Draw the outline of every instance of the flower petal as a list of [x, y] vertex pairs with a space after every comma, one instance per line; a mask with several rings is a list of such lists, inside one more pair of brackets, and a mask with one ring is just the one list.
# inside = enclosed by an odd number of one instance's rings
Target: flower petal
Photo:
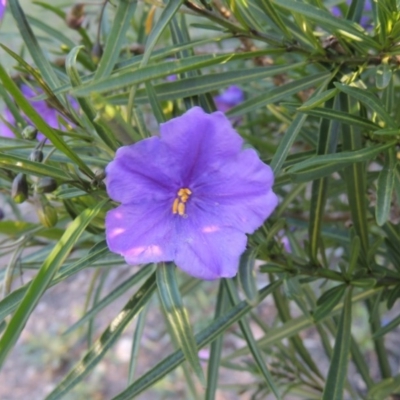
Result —
[[240, 152], [242, 147], [243, 141], [239, 134], [233, 129], [231, 123], [222, 112], [216, 112], [211, 114], [207, 114], [199, 107], [194, 107], [181, 116], [160, 125], [161, 139], [170, 149], [181, 169], [181, 174], [184, 185], [188, 185], [193, 178], [202, 173], [205, 167], [212, 164], [221, 159], [233, 156]]
[[175, 262], [178, 267], [194, 277], [201, 279], [210, 280], [233, 277], [237, 274], [240, 256], [244, 251], [246, 246], [247, 238], [245, 234], [233, 228], [216, 225], [206, 217], [197, 215], [192, 215], [180, 223], [176, 251]]
[[113, 200], [124, 203], [155, 202], [168, 199], [172, 202], [180, 184], [179, 176], [176, 172], [177, 168], [172, 155], [169, 150], [158, 137], [153, 137], [141, 141], [133, 145], [119, 148], [113, 161], [106, 167], [107, 179], [107, 190], [109, 195]]
[[196, 213], [204, 210], [222, 225], [233, 227], [247, 233], [251, 233], [261, 225], [264, 221], [274, 210], [278, 203], [278, 199], [272, 189], [274, 179], [272, 169], [260, 160], [254, 150], [246, 149], [234, 158], [215, 166], [213, 170], [209, 169], [195, 181], [192, 188], [193, 196], [193, 201], [187, 205], [187, 214]]
[[173, 229], [174, 225], [171, 221], [173, 217], [170, 206], [161, 202], [157, 203], [149, 203], [132, 206], [128, 206], [122, 205], [108, 212], [106, 216], [106, 237], [109, 249], [125, 257], [126, 262], [132, 265], [151, 262], [172, 261], [174, 257], [176, 241], [175, 234]]

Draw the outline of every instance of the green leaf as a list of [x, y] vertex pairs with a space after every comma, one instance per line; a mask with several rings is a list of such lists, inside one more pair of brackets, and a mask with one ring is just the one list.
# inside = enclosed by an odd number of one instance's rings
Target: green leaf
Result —
[[[276, 387], [271, 374], [266, 366], [265, 362], [263, 359], [261, 351], [259, 347], [258, 347], [248, 323], [244, 318], [239, 320], [239, 325], [252, 355], [257, 366], [260, 372], [264, 378], [266, 383], [268, 387], [274, 394], [277, 399], [282, 399]], [[232, 280], [225, 280], [224, 282], [227, 288], [231, 303], [234, 307], [239, 301], [239, 297], [236, 289]]]
[[392, 199], [395, 180], [395, 173], [397, 161], [396, 158], [396, 151], [394, 146], [386, 152], [385, 157], [385, 162], [383, 167], [378, 177], [377, 184], [377, 190], [376, 194], [377, 198], [375, 209], [375, 215], [378, 226], [382, 226], [389, 220]]
[[86, 376], [98, 363], [103, 357], [108, 350], [118, 339], [126, 327], [132, 320], [143, 308], [146, 303], [148, 303], [156, 288], [156, 284], [155, 273], [153, 273], [142, 286], [131, 298], [120, 312], [114, 319], [107, 328], [93, 345], [82, 359], [57, 386], [46, 398], [46, 400], [57, 400], [61, 398]]
[[[326, 196], [328, 188], [328, 179], [324, 178], [322, 179], [314, 180], [312, 184], [311, 192], [309, 233], [309, 250], [311, 260], [317, 265], [319, 265], [317, 254], [322, 239], [320, 234], [326, 201]], [[319, 134], [318, 135], [317, 154], [321, 155], [335, 153], [339, 137], [339, 127], [337, 122], [323, 119], [320, 124]], [[338, 106], [338, 102], [332, 99], [326, 102], [326, 108], [330, 109]]]
[[346, 289], [346, 285], [342, 284], [328, 290], [318, 299], [317, 304], [317, 308], [313, 311], [313, 316], [316, 322], [321, 320], [328, 316], [331, 311], [339, 302], [342, 298]]
[[67, 335], [82, 325], [93, 317], [106, 307], [141, 280], [152, 272], [154, 270], [148, 265], [146, 265], [141, 267], [139, 271], [112, 290], [113, 291], [96, 303], [96, 305], [88, 311], [76, 322], [65, 331], [62, 335]]
[[[128, 70], [125, 69], [114, 73], [110, 76], [93, 82], [83, 83], [80, 87], [73, 90], [71, 93], [77, 96], [87, 96], [94, 92], [99, 93], [126, 88], [132, 85], [142, 83], [156, 79], [161, 78], [180, 73], [215, 65], [222, 65], [242, 59], [247, 59], [259, 56], [265, 55], [268, 51], [255, 51], [253, 52], [216, 54], [198, 55], [177, 60], [149, 65], [141, 67], [133, 66]], [[58, 89], [62, 92], [69, 90], [69, 86]]]
[[96, 72], [94, 76], [95, 80], [108, 76], [119, 59], [121, 49], [126, 40], [125, 34], [130, 27], [130, 23], [136, 9], [137, 1], [129, 0], [118, 1], [118, 6], [114, 18], [112, 27], [107, 39], [105, 47]]
[[[159, 100], [173, 100], [214, 91], [235, 84], [239, 84], [262, 80], [263, 79], [297, 69], [305, 65], [304, 61], [292, 64], [283, 64], [278, 66], [274, 66], [251, 68], [242, 70], [239, 77], [236, 70], [198, 76], [188, 77], [184, 79], [180, 79], [174, 82], [166, 82], [153, 86]], [[126, 105], [128, 93], [110, 95], [107, 100], [116, 105]], [[148, 101], [147, 93], [145, 89], [139, 89], [135, 96], [135, 103], [144, 103]]]
[[365, 129], [369, 131], [375, 131], [380, 129], [379, 125], [372, 122], [366, 118], [351, 114], [348, 112], [339, 111], [335, 110], [328, 110], [324, 108], [320, 107], [315, 108], [302, 111], [298, 108], [299, 112], [304, 112], [308, 115], [329, 119], [335, 120], [347, 125], [356, 126]]
[[[308, 329], [314, 325], [314, 321], [312, 317], [308, 316], [300, 316], [302, 317], [293, 318], [282, 324], [281, 326], [270, 329], [267, 335], [256, 341], [259, 347], [267, 349], [273, 345], [283, 340], [286, 340], [304, 330]], [[369, 289], [355, 295], [352, 299], [353, 304], [359, 301], [366, 300], [380, 292], [381, 289]], [[226, 360], [230, 360], [234, 358], [243, 356], [248, 354], [250, 350], [246, 347], [244, 347], [235, 351], [225, 358]], [[325, 319], [343, 310], [344, 304], [340, 303], [334, 307], [330, 315], [326, 316]]]
[[319, 106], [336, 96], [339, 90], [335, 89], [329, 89], [322, 92], [318, 95], [312, 97], [304, 103], [299, 108], [298, 106], [298, 111], [307, 111]]
[[147, 38], [145, 46], [146, 50], [144, 54], [141, 62], [141, 66], [146, 66], [150, 58], [152, 52], [158, 40], [172, 18], [179, 9], [184, 1], [182, 0], [169, 0], [159, 19]]
[[256, 283], [255, 270], [255, 264], [256, 252], [253, 250], [247, 249], [241, 256], [239, 265], [238, 278], [240, 285], [242, 288], [246, 298], [249, 303], [254, 306], [258, 304], [258, 293]]
[[376, 86], [379, 90], [383, 90], [386, 89], [390, 82], [392, 78], [392, 71], [390, 67], [387, 63], [384, 63], [379, 65], [376, 69]]
[[[222, 351], [223, 339], [224, 335], [220, 334], [211, 344], [210, 353], [208, 364], [207, 373], [207, 383], [205, 396], [205, 400], [215, 400], [216, 391], [218, 386], [219, 371], [220, 361]], [[219, 286], [215, 311], [214, 321], [218, 321], [218, 318], [222, 316], [226, 308], [227, 298], [224, 283], [223, 285], [223, 280], [221, 280]]]
[[63, 170], [48, 164], [45, 164], [28, 160], [24, 158], [16, 156], [7, 153], [0, 152], [0, 165], [1, 167], [15, 172], [19, 172], [31, 175], [43, 177], [50, 177], [64, 181], [71, 180], [71, 177], [64, 172]]
[[327, 11], [308, 4], [293, 0], [274, 0], [275, 3], [280, 7], [292, 12], [298, 13], [312, 20], [325, 29], [336, 30], [343, 36], [356, 42], [363, 42], [372, 48], [379, 49], [379, 44], [365, 33], [365, 31], [358, 24], [342, 18], [337, 18]]
[[344, 386], [346, 381], [349, 358], [351, 338], [351, 320], [352, 298], [352, 292], [351, 288], [348, 288], [344, 301], [344, 305], [339, 322], [332, 360], [329, 369], [327, 379], [323, 393], [322, 400], [342, 400], [343, 398]]
[[9, 8], [15, 20], [17, 29], [18, 28], [27, 48], [35, 63], [49, 87], [53, 89], [59, 86], [60, 82], [50, 63], [43, 52], [32, 30], [20, 5], [18, 0], [9, 0]]
[[373, 338], [378, 338], [390, 332], [396, 328], [400, 323], [400, 315], [391, 320], [390, 322], [383, 326], [374, 333]]
[[[78, 96], [78, 101], [81, 108], [83, 112], [87, 117], [91, 123], [98, 135], [107, 146], [111, 149], [115, 151], [118, 147], [113, 132], [107, 128], [97, 120], [98, 116], [97, 112], [93, 107], [91, 103], [84, 98]], [[66, 66], [66, 71], [71, 81], [72, 87], [76, 87], [80, 85], [81, 81], [76, 65], [76, 60], [79, 53], [83, 46], [78, 46], [73, 48], [67, 56], [65, 64]]]
[[335, 82], [335, 86], [341, 91], [358, 100], [367, 106], [379, 116], [385, 123], [389, 128], [395, 128], [397, 125], [393, 118], [389, 114], [385, 109], [378, 97], [367, 90], [354, 87]]
[[85, 229], [92, 220], [105, 205], [107, 201], [102, 201], [93, 208], [84, 210], [68, 227], [60, 240], [53, 249], [45, 261], [37, 274], [29, 286], [29, 288], [10, 321], [0, 341], [0, 365], [2, 365], [8, 353], [16, 342], [30, 315], [50, 283], [53, 277], [68, 256], [73, 247]]
[[339, 165], [341, 164], [345, 165], [349, 163], [353, 163], [354, 164], [359, 163], [373, 159], [379, 154], [384, 151], [394, 146], [395, 142], [391, 141], [381, 145], [376, 145], [358, 150], [350, 151], [343, 151], [339, 153], [329, 154], [311, 157], [307, 160], [298, 163], [293, 166], [289, 169], [289, 173], [294, 173], [313, 166], [319, 166], [325, 164], [329, 164], [334, 163]]
[[400, 374], [392, 377], [385, 379], [379, 382], [372, 386], [368, 393], [368, 400], [379, 400], [391, 398], [393, 397], [389, 395], [396, 395], [400, 390]]
[[198, 351], [197, 346], [190, 323], [187, 311], [183, 304], [176, 279], [176, 266], [172, 263], [161, 263], [158, 267], [156, 271], [158, 291], [160, 296], [161, 302], [177, 342], [180, 346], [188, 362], [191, 366], [202, 384], [205, 386], [205, 380], [198, 356]]
[[[183, 352], [179, 350], [166, 358], [122, 392], [111, 400], [130, 400], [151, 386], [160, 379], [180, 365], [185, 359]], [[216, 320], [209, 326], [197, 334], [195, 336], [197, 347], [201, 348], [214, 340], [218, 337], [235, 322], [239, 320], [244, 315], [248, 313], [253, 308], [246, 301], [242, 301]], [[280, 286], [281, 281], [277, 281], [265, 287], [259, 291], [259, 296], [260, 302]]]
[[301, 130], [307, 118], [307, 116], [303, 114], [297, 114], [288, 128], [285, 133], [283, 137], [280, 141], [277, 149], [271, 161], [270, 165], [274, 172], [274, 176], [278, 176], [286, 159], [293, 144]]
[[0, 64], [0, 78], [5, 88], [14, 98], [16, 102], [21, 109], [32, 122], [40, 132], [42, 132], [52, 143], [57, 149], [64, 153], [67, 157], [73, 161], [90, 177], [94, 177], [93, 172], [65, 142], [60, 135], [57, 134], [54, 129], [50, 127], [25, 97], [13, 80], [9, 77], [4, 68]]
[[318, 73], [311, 76], [304, 77], [266, 91], [260, 95], [257, 96], [243, 102], [229, 110], [226, 114], [229, 116], [233, 116], [242, 115], [250, 111], [257, 110], [271, 103], [277, 102], [301, 91], [317, 85], [327, 79], [331, 74], [327, 72], [321, 72], [323, 73]]
[[[109, 252], [107, 245], [104, 240], [93, 247], [86, 256], [73, 263], [61, 267], [57, 274], [50, 283], [49, 286], [53, 286], [64, 280], [68, 277], [71, 276], [79, 271], [92, 265], [96, 261], [106, 256]], [[31, 283], [31, 281], [12, 292], [6, 297], [0, 301], [0, 321], [13, 312], [18, 306], [28, 290]]]

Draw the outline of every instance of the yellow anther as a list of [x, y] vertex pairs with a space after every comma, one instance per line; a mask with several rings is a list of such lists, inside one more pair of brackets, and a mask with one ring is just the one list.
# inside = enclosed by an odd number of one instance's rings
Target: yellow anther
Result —
[[186, 216], [185, 211], [186, 207], [185, 204], [189, 199], [189, 198], [192, 193], [191, 189], [186, 188], [182, 188], [177, 192], [177, 196], [174, 201], [172, 206], [172, 210], [173, 214], [178, 214], [181, 216]]
[[178, 213], [179, 199], [180, 198], [176, 198], [173, 203], [172, 210], [173, 214], [174, 214]]
[[178, 214], [181, 216], [185, 215], [185, 204], [181, 202], [181, 203], [178, 204]]

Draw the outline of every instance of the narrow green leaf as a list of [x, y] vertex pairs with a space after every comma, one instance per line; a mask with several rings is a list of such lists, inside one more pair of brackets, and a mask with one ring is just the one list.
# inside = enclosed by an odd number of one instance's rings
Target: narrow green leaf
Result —
[[167, 4], [160, 17], [156, 24], [150, 33], [146, 41], [146, 50], [144, 54], [142, 59], [141, 66], [146, 66], [150, 58], [152, 52], [158, 40], [172, 18], [179, 9], [184, 1], [182, 0], [170, 0]]
[[54, 89], [59, 86], [60, 82], [50, 63], [43, 52], [33, 32], [21, 7], [18, 0], [9, 0], [8, 4], [11, 12], [16, 22], [16, 26], [19, 30], [29, 52], [42, 75], [44, 79], [50, 88]]
[[336, 30], [340, 32], [340, 34], [356, 42], [363, 42], [372, 48], [379, 49], [379, 44], [365, 33], [365, 31], [358, 24], [342, 18], [337, 18], [327, 11], [308, 4], [293, 0], [274, 0], [275, 3], [280, 7], [292, 12], [298, 13], [316, 22], [320, 26], [326, 28], [324, 29]]
[[351, 320], [352, 298], [352, 289], [349, 287], [345, 296], [344, 305], [339, 322], [333, 353], [333, 357], [330, 365], [326, 382], [322, 398], [324, 400], [342, 400], [344, 396], [344, 390], [347, 374], [347, 369], [349, 361], [350, 346], [351, 340]]
[[[323, 179], [314, 180], [312, 184], [311, 192], [309, 232], [309, 251], [311, 260], [317, 265], [319, 265], [317, 254], [321, 243], [321, 234], [320, 234], [326, 201], [326, 196], [328, 188], [328, 178], [321, 178]], [[339, 124], [335, 121], [331, 121], [324, 119], [321, 122], [318, 136], [317, 153], [319, 155], [323, 155], [331, 153], [335, 153], [339, 137]], [[338, 106], [338, 102], [332, 99], [326, 102], [326, 108], [331, 109]]]
[[[71, 276], [79, 271], [92, 265], [96, 261], [106, 256], [109, 252], [107, 245], [104, 240], [93, 247], [86, 256], [73, 263], [61, 267], [57, 274], [50, 283], [49, 286], [53, 286], [64, 280], [68, 277]], [[0, 320], [4, 319], [5, 317], [14, 312], [14, 311], [18, 306], [28, 290], [31, 283], [31, 281], [12, 292], [6, 297], [0, 301]]]
[[[306, 329], [308, 329], [314, 325], [313, 317], [305, 316], [300, 316], [302, 317], [293, 318], [282, 324], [282, 326], [276, 328], [270, 329], [267, 335], [256, 341], [259, 347], [268, 349], [271, 346], [278, 343], [282, 340], [286, 340], [291, 337]], [[368, 289], [352, 297], [352, 303], [354, 303], [368, 299], [380, 292], [382, 289]], [[226, 360], [230, 360], [234, 358], [243, 356], [248, 354], [250, 350], [246, 347], [244, 347], [235, 351], [225, 358]], [[344, 304], [340, 303], [334, 307], [331, 313], [324, 318], [330, 317], [343, 310]]]
[[4, 68], [0, 64], [0, 78], [5, 88], [13, 97], [20, 108], [30, 119], [37, 129], [41, 132], [51, 141], [53, 145], [70, 159], [73, 161], [90, 177], [94, 176], [93, 172], [65, 142], [60, 135], [57, 134], [46, 122], [25, 97], [13, 80], [9, 77]]
[[318, 299], [317, 306], [313, 313], [313, 316], [316, 322], [321, 320], [328, 316], [331, 311], [339, 302], [343, 296], [346, 289], [346, 285], [342, 284], [335, 287], [327, 291]]
[[191, 366], [202, 384], [205, 386], [205, 380], [198, 356], [198, 351], [197, 346], [190, 323], [187, 311], [183, 304], [176, 279], [176, 266], [172, 263], [161, 263], [157, 268], [156, 272], [158, 289], [160, 296], [161, 302], [177, 342], [180, 346], [188, 362]]
[[165, 122], [166, 120], [165, 116], [154, 89], [151, 83], [149, 82], [145, 82], [145, 86], [150, 104], [152, 108], [153, 113], [156, 119], [159, 124]]
[[103, 357], [108, 350], [118, 339], [126, 327], [132, 320], [143, 308], [150, 299], [156, 288], [156, 284], [155, 273], [153, 273], [136, 293], [134, 294], [121, 311], [114, 319], [107, 328], [93, 345], [82, 359], [57, 386], [46, 398], [46, 400], [57, 400], [61, 398], [86, 376], [98, 363]]
[[259, 95], [241, 103], [227, 112], [227, 116], [233, 116], [242, 115], [250, 111], [259, 109], [269, 104], [279, 101], [299, 92], [308, 88], [315, 86], [324, 81], [329, 77], [330, 73], [326, 72], [322, 72], [293, 81], [266, 91]]
[[66, 181], [72, 178], [62, 170], [49, 164], [45, 164], [28, 160], [28, 159], [20, 157], [6, 153], [0, 152], [0, 166], [6, 169], [31, 175], [43, 177], [50, 177], [61, 180]]
[[[260, 67], [241, 70], [239, 77], [236, 70], [198, 76], [188, 77], [184, 79], [180, 79], [174, 82], [166, 82], [153, 86], [159, 100], [171, 100], [183, 98], [192, 95], [197, 95], [224, 88], [230, 85], [258, 81], [268, 77], [273, 76], [297, 69], [304, 66], [304, 62], [290, 64], [285, 64], [277, 66]], [[127, 103], [128, 93], [110, 95], [106, 99], [112, 103], [118, 105], [124, 105]], [[135, 103], [144, 103], [148, 101], [146, 89], [139, 89], [135, 96]]]
[[[78, 97], [77, 99], [82, 110], [92, 124], [98, 135], [109, 148], [115, 151], [118, 147], [115, 138], [114, 134], [102, 124], [97, 121], [96, 120], [98, 116], [96, 111], [93, 107], [91, 103], [84, 98]], [[66, 66], [66, 71], [71, 81], [72, 87], [76, 87], [81, 84], [81, 80], [78, 71], [76, 67], [76, 60], [81, 49], [83, 49], [83, 46], [78, 46], [73, 48], [67, 56], [65, 64]]]
[[376, 86], [379, 90], [383, 90], [386, 89], [390, 82], [392, 78], [392, 71], [390, 66], [386, 63], [382, 64], [380, 64], [376, 69]]
[[[181, 349], [166, 358], [122, 392], [116, 396], [111, 400], [130, 400], [151, 386], [160, 379], [180, 365], [186, 359]], [[216, 320], [210, 325], [194, 336], [199, 349], [203, 347], [217, 338], [227, 329], [244, 315], [248, 313], [253, 308], [246, 301], [242, 301]], [[281, 281], [277, 281], [265, 287], [259, 291], [259, 296], [260, 302], [280, 286]]]
[[150, 302], [148, 302], [143, 308], [138, 317], [137, 322], [134, 333], [132, 343], [131, 354], [129, 366], [128, 379], [128, 384], [131, 384], [133, 381], [134, 375], [142, 338], [143, 331], [145, 326], [146, 318], [147, 313], [150, 307]]
[[397, 125], [393, 118], [389, 114], [385, 109], [382, 103], [380, 102], [378, 97], [367, 90], [354, 87], [335, 82], [335, 86], [341, 91], [358, 100], [367, 106], [379, 116], [386, 124], [388, 128], [395, 128]]
[[[243, 318], [239, 320], [239, 325], [252, 355], [256, 364], [265, 380], [266, 383], [269, 388], [274, 394], [277, 399], [282, 399], [276, 387], [271, 374], [266, 366], [265, 362], [263, 359], [262, 354], [255, 340], [249, 325], [247, 321]], [[228, 293], [233, 307], [239, 302], [239, 297], [236, 289], [232, 280], [225, 280], [224, 282], [227, 288]]]
[[388, 333], [397, 327], [400, 323], [400, 315], [396, 317], [391, 321], [385, 325], [383, 326], [374, 333], [373, 338], [378, 338]]
[[368, 393], [368, 400], [379, 400], [392, 398], [391, 394], [392, 395], [397, 394], [400, 390], [400, 374], [392, 377], [385, 379], [379, 382], [372, 386]]
[[255, 271], [255, 255], [256, 255], [254, 250], [248, 249], [242, 255], [240, 259], [238, 275], [238, 279], [246, 298], [249, 303], [254, 306], [258, 304], [258, 292], [256, 284]]
[[310, 99], [305, 102], [302, 106], [298, 107], [298, 111], [305, 111], [310, 110], [321, 105], [334, 97], [335, 97], [339, 90], [335, 89], [329, 89], [320, 93], [319, 95], [311, 97]]
[[354, 163], [354, 164], [363, 162], [371, 160], [376, 157], [380, 153], [394, 146], [396, 142], [392, 141], [381, 145], [376, 145], [358, 150], [348, 151], [343, 151], [338, 153], [322, 155], [313, 157], [311, 157], [307, 160], [298, 163], [291, 167], [289, 171], [291, 173], [297, 172], [309, 167], [316, 166], [333, 163], [342, 164]]
[[144, 265], [139, 271], [129, 278], [123, 282], [117, 287], [112, 290], [109, 294], [99, 301], [82, 317], [65, 331], [62, 335], [67, 335], [82, 325], [93, 317], [108, 305], [112, 303], [112, 302], [119, 297], [134, 285], [151, 273], [154, 270], [148, 265]]
[[[123, 89], [132, 85], [160, 78], [164, 78], [171, 75], [198, 69], [210, 66], [224, 64], [238, 60], [251, 58], [264, 55], [267, 51], [255, 51], [253, 52], [216, 54], [198, 55], [182, 59], [159, 63], [141, 67], [133, 66], [128, 70], [124, 69], [116, 72], [110, 76], [93, 82], [83, 83], [80, 87], [73, 90], [72, 94], [78, 96], [87, 96], [94, 92], [101, 93], [108, 91]], [[59, 89], [60, 92], [65, 92], [71, 89], [67, 86]]]
[[136, 9], [137, 1], [129, 0], [123, 0], [118, 2], [118, 6], [114, 18], [112, 27], [107, 38], [106, 44], [96, 72], [94, 76], [95, 80], [108, 76], [119, 59], [121, 49], [126, 40], [125, 34], [130, 26], [130, 22]]
[[270, 0], [256, 0], [256, 1], [262, 9], [264, 12], [269, 18], [282, 32], [287, 38], [291, 38], [292, 35], [286, 26], [273, 6]]
[[375, 215], [378, 226], [384, 225], [389, 219], [392, 199], [395, 180], [395, 172], [397, 160], [396, 159], [396, 151], [394, 146], [386, 152], [385, 157], [385, 162], [383, 167], [378, 177], [377, 184], [377, 190], [376, 194], [377, 198], [375, 209]]
[[283, 137], [280, 141], [277, 149], [271, 161], [270, 165], [274, 172], [274, 176], [278, 176], [287, 157], [291, 148], [306, 120], [307, 116], [303, 114], [297, 114], [288, 128], [285, 133]]
[[[224, 335], [220, 334], [211, 344], [210, 355], [208, 363], [207, 374], [207, 383], [205, 396], [205, 400], [214, 400], [218, 384], [220, 361], [222, 351], [223, 339]], [[222, 316], [226, 308], [227, 298], [224, 283], [223, 285], [223, 280], [221, 280], [219, 286], [216, 305], [215, 309], [215, 313], [214, 320], [218, 320], [218, 318]]]
[[69, 226], [60, 240], [53, 249], [35, 277], [32, 281], [25, 295], [10, 321], [0, 341], [0, 365], [2, 365], [8, 353], [16, 342], [30, 315], [50, 283], [53, 277], [68, 256], [71, 250], [80, 236], [91, 221], [105, 205], [106, 201], [102, 201], [93, 208], [84, 210]]

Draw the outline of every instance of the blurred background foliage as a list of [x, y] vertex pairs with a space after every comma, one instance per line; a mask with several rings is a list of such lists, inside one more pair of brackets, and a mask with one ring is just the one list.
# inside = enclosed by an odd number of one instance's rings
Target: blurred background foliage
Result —
[[[66, 337], [79, 327], [77, 341], [87, 340], [74, 365], [46, 395], [51, 400], [69, 395], [84, 398], [84, 379], [118, 343], [126, 327], [134, 325], [125, 390], [113, 394], [115, 400], [130, 399], [151, 389], [184, 363], [185, 398], [218, 398], [215, 393], [235, 393], [242, 398], [321, 399], [380, 399], [400, 397], [399, 348], [387, 339], [400, 325], [397, 300], [400, 295], [400, 176], [398, 148], [400, 117], [395, 108], [399, 101], [400, 27], [400, 1], [392, 0], [367, 1], [279, 0], [162, 0], [93, 2], [86, 3], [7, 0], [7, 11], [0, 29], [0, 95], [3, 101], [2, 124], [12, 131], [11, 137], [0, 136], [0, 184], [4, 216], [0, 223], [1, 243], [0, 364], [5, 364], [34, 309], [47, 289], [89, 269], [90, 277], [83, 314], [65, 333]], [[200, 282], [164, 265], [125, 268], [122, 258], [108, 251], [104, 238], [104, 215], [112, 206], [104, 189], [104, 168], [121, 145], [136, 142], [157, 132], [159, 124], [198, 104], [209, 113], [217, 109], [213, 98], [234, 84], [242, 89], [245, 99], [226, 112], [242, 136], [274, 170], [280, 204], [274, 215], [250, 238], [236, 279], [211, 282]], [[142, 334], [151, 313], [161, 309], [166, 322], [153, 325], [160, 337], [166, 336], [176, 350], [152, 360], [152, 367], [140, 374]], [[99, 334], [95, 323], [107, 306], [129, 295], [119, 314], [107, 315], [109, 325]], [[248, 382], [221, 387], [220, 376], [229, 373], [249, 374]], [[121, 270], [120, 284], [110, 290], [106, 284], [109, 274]], [[36, 105], [43, 100], [56, 116], [56, 125]], [[35, 92], [35, 99], [27, 98], [22, 88], [25, 84]], [[33, 139], [37, 129], [43, 135], [40, 140]], [[236, 337], [235, 346], [229, 345], [228, 337]]]

